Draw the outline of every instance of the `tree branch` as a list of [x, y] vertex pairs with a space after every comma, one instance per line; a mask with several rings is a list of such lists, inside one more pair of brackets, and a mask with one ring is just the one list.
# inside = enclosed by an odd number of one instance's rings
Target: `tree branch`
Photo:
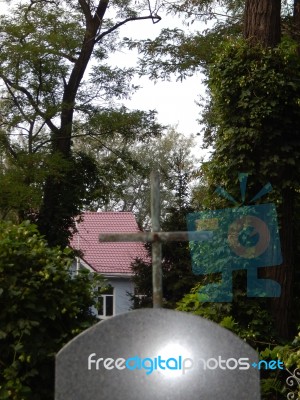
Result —
[[58, 133], [59, 129], [55, 126], [49, 117], [47, 117], [45, 113], [40, 110], [29, 91], [25, 88], [24, 87], [14, 83], [2, 74], [0, 74], [0, 76], [3, 80], [7, 87], [7, 85], [23, 93], [27, 98], [30, 104], [39, 116], [41, 116], [45, 121], [47, 125], [53, 133]]
[[11, 87], [5, 82], [6, 87], [12, 98], [14, 103], [18, 109], [20, 113], [23, 117], [29, 124], [31, 123], [31, 119], [27, 117], [25, 113], [23, 111], [16, 97], [11, 89]]
[[56, 53], [53, 51], [54, 52], [49, 52], [49, 54], [54, 54], [54, 55], [58, 54], [57, 55], [62, 57], [73, 63], [75, 63], [77, 60], [78, 59], [74, 57], [71, 55], [66, 54], [68, 53], [60, 52]]
[[34, 134], [33, 137], [33, 139], [36, 139], [46, 123], [47, 122], [43, 121], [40, 126]]
[[94, 18], [94, 19], [96, 18], [100, 20], [98, 21], [102, 21], [102, 20], [105, 14], [108, 4], [109, 0], [100, 0], [100, 1], [97, 8]]
[[123, 21], [119, 23], [118, 23], [111, 28], [99, 35], [95, 38], [95, 43], [98, 43], [103, 37], [119, 28], [121, 26], [127, 23], [127, 22], [141, 20], [152, 19], [152, 21], [156, 20], [156, 21], [152, 23], [158, 23], [161, 19], [161, 17], [157, 15], [153, 16], [154, 15], [148, 15], [150, 16], [138, 17], [132, 17], [128, 18]]
[[17, 160], [18, 156], [16, 152], [15, 152], [10, 144], [8, 137], [8, 135], [1, 132], [0, 133], [0, 140], [1, 144], [4, 144], [5, 148], [5, 149], [13, 158]]
[[79, 3], [83, 13], [85, 17], [86, 23], [87, 24], [91, 23], [92, 17], [89, 5], [87, 4], [85, 0], [78, 0]]
[[39, 143], [40, 144], [36, 145], [33, 151], [33, 153], [37, 153], [40, 148], [41, 148], [48, 143], [51, 143], [52, 141], [52, 139], [48, 139], [44, 141]]

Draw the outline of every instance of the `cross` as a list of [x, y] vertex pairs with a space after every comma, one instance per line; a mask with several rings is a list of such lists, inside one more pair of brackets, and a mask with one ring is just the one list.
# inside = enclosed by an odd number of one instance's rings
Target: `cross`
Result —
[[203, 240], [207, 240], [208, 237], [206, 232], [200, 231], [190, 231], [164, 232], [160, 230], [160, 184], [159, 173], [156, 171], [152, 171], [150, 176], [151, 188], [151, 219], [152, 227], [151, 232], [127, 233], [108, 233], [99, 235], [99, 241], [114, 242], [152, 242], [152, 275], [153, 297], [153, 308], [158, 308], [162, 307], [162, 300], [163, 296], [162, 285], [162, 241], [176, 241], [180, 242], [184, 241]]

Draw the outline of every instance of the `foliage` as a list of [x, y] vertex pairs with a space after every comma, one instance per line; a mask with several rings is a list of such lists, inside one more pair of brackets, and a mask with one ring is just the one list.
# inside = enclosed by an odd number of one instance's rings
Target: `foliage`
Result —
[[[217, 15], [214, 6], [218, 3], [224, 6], [228, 14], [233, 16], [232, 22], [219, 23], [202, 34], [188, 36], [178, 30], [171, 31], [166, 29], [156, 40], [135, 44], [129, 41], [129, 45], [138, 47], [145, 56], [141, 61], [141, 70], [153, 79], [166, 78], [175, 73], [182, 79], [200, 68], [207, 73], [210, 98], [202, 121], [205, 126], [205, 146], [214, 146], [213, 158], [201, 168], [201, 186], [194, 191], [193, 204], [202, 209], [221, 208], [225, 205], [224, 201], [216, 199], [213, 193], [217, 185], [225, 186], [233, 196], [237, 197], [238, 183], [237, 176], [238, 172], [247, 172], [256, 178], [250, 184], [246, 201], [253, 196], [270, 180], [275, 191], [268, 198], [280, 207], [281, 226], [288, 225], [289, 229], [282, 231], [283, 241], [288, 242], [290, 248], [283, 249], [288, 253], [291, 247], [297, 262], [299, 247], [297, 243], [298, 233], [295, 241], [290, 240], [295, 226], [299, 232], [299, 113], [300, 109], [299, 48], [299, 44], [284, 36], [279, 47], [275, 49], [263, 49], [259, 46], [251, 47], [241, 39], [242, 25], [241, 18], [245, 1], [206, 1], [196, 2], [187, 0], [178, 5], [169, 6], [178, 12], [185, 13], [188, 18], [207, 20]], [[246, 299], [239, 285], [245, 278], [241, 272], [236, 275], [236, 286], [234, 302], [230, 304], [217, 304], [201, 303], [197, 295], [197, 287], [178, 304], [181, 310], [195, 313], [211, 319], [234, 331], [258, 349], [265, 352], [265, 345], [272, 349], [286, 348], [290, 350], [291, 359], [286, 355], [281, 355], [288, 364], [292, 361], [297, 365], [297, 348], [289, 342], [282, 345], [273, 325], [274, 320], [269, 312], [269, 304], [263, 299]], [[267, 399], [278, 398], [283, 387], [282, 383], [287, 376], [276, 376], [272, 375], [264, 377], [263, 388]], [[298, 39], [293, 19], [292, 1], [282, 2], [285, 7], [283, 11], [282, 32]], [[296, 291], [293, 297], [293, 306], [296, 311], [293, 327], [299, 322], [299, 297]], [[286, 318], [282, 313], [289, 311], [281, 307], [280, 315], [286, 324]], [[288, 254], [287, 268], [292, 269], [291, 258]], [[199, 286], [208, 283], [210, 278], [203, 278]], [[287, 290], [286, 297], [292, 295], [292, 290]], [[290, 205], [290, 214], [285, 213]], [[296, 277], [299, 286], [299, 273]]]
[[[298, 213], [299, 201], [299, 171], [300, 143], [299, 139], [300, 99], [299, 59], [296, 43], [285, 37], [278, 48], [264, 49], [259, 46], [249, 47], [247, 42], [241, 40], [231, 41], [224, 44], [224, 49], [219, 52], [215, 62], [210, 68], [208, 83], [211, 93], [208, 124], [206, 132], [207, 145], [214, 143], [214, 152], [210, 161], [205, 165], [203, 170], [210, 188], [209, 198], [212, 199], [212, 193], [217, 184], [223, 186], [235, 197], [239, 198], [239, 185], [237, 179], [238, 172], [246, 172], [253, 176], [248, 189], [246, 203], [268, 182], [272, 183], [273, 191], [268, 197], [278, 208], [281, 242], [285, 269], [275, 270], [268, 276], [280, 282], [283, 293], [279, 300], [286, 303], [284, 307], [281, 303], [281, 314], [273, 307], [273, 316], [284, 337], [289, 335], [283, 332], [289, 325], [290, 333], [298, 321], [293, 304], [298, 304], [299, 300], [296, 289], [293, 296], [293, 286], [299, 283], [299, 273], [297, 273], [297, 261], [299, 257], [299, 247], [297, 243], [299, 223]], [[293, 320], [290, 313], [294, 314]]]
[[[297, 44], [285, 37], [279, 47], [274, 49], [264, 49], [259, 46], [250, 47], [247, 42], [239, 39], [226, 41], [217, 49], [214, 61], [208, 68], [209, 73], [207, 82], [211, 96], [203, 121], [206, 125], [205, 138], [207, 146], [214, 145], [214, 150], [211, 160], [204, 164], [201, 171], [205, 185], [195, 192], [194, 204], [200, 201], [208, 208], [222, 208], [227, 206], [223, 200], [217, 200], [213, 193], [216, 186], [221, 184], [234, 197], [239, 199], [239, 183], [237, 179], [238, 172], [246, 172], [254, 176], [249, 184], [246, 203], [270, 180], [275, 191], [268, 198], [278, 206], [281, 218], [284, 214], [283, 205], [284, 201], [283, 194], [287, 189], [295, 195], [295, 202], [291, 212], [292, 218], [285, 216], [286, 224], [292, 229], [299, 226], [298, 214], [299, 198], [299, 152], [300, 148], [298, 123], [300, 109], [299, 58], [297, 52]], [[281, 358], [289, 366], [296, 368], [299, 362], [298, 346], [288, 340], [283, 342], [274, 324], [274, 317], [270, 312], [270, 303], [263, 299], [247, 299], [242, 289], [245, 285], [245, 278], [241, 272], [234, 275], [235, 286], [233, 302], [229, 304], [217, 303], [202, 303], [197, 293], [199, 288], [211, 282], [214, 278], [205, 276], [200, 282], [179, 304], [179, 309], [197, 314], [213, 320], [236, 333], [259, 351], [264, 358]], [[263, 398], [284, 398], [286, 373], [277, 372], [263, 373], [262, 381]], [[293, 309], [298, 310], [299, 299], [296, 291], [293, 297]], [[293, 253], [297, 261], [299, 250], [296, 239]], [[295, 327], [299, 320], [299, 314], [295, 312], [294, 321], [288, 320]], [[299, 285], [299, 275], [295, 274], [296, 279]]]
[[[207, 283], [209, 278], [206, 277], [199, 283], [187, 294], [178, 302], [177, 309], [195, 314], [211, 320], [232, 331], [245, 340], [254, 348], [261, 348], [261, 345], [266, 345], [266, 337], [270, 344], [275, 343], [276, 336], [272, 322], [272, 318], [266, 310], [266, 299], [252, 299], [245, 297], [244, 290], [235, 288], [234, 293], [234, 299], [232, 303], [216, 303], [202, 302], [198, 295], [199, 289]], [[239, 273], [241, 282], [242, 273]]]
[[[189, 246], [187, 242], [166, 242], [162, 244], [162, 261], [163, 283], [163, 295], [164, 307], [174, 309], [176, 306], [177, 301], [196, 283], [197, 279], [193, 274], [191, 270], [191, 264]], [[132, 264], [132, 269], [134, 274], [133, 281], [135, 285], [137, 295], [132, 298], [134, 308], [151, 307], [152, 303], [152, 272], [151, 263], [146, 263], [140, 260], [138, 260]], [[182, 231], [186, 230], [186, 214], [192, 210], [188, 207], [179, 210], [175, 208], [171, 209], [162, 224], [162, 231]], [[146, 248], [150, 254], [151, 246], [147, 244]]]
[[[214, 119], [206, 131], [206, 143], [215, 143], [215, 151], [210, 168], [223, 184], [231, 182], [237, 175], [237, 171], [246, 171], [254, 175], [259, 170], [260, 185], [263, 179], [270, 179], [282, 188], [291, 187], [295, 189], [299, 187], [299, 165], [296, 161], [299, 157], [300, 144], [299, 139], [299, 130], [295, 123], [300, 118], [300, 110], [299, 59], [294, 45], [290, 42], [283, 42], [278, 49], [264, 49], [257, 47], [252, 48], [242, 41], [237, 41], [233, 43], [229, 42], [211, 67], [208, 82], [212, 96], [212, 104]], [[223, 166], [222, 170], [217, 171], [217, 167], [221, 162]]]
[[54, 355], [72, 338], [82, 331], [96, 322], [96, 318], [91, 314], [91, 308], [95, 303], [94, 292], [99, 285], [103, 285], [103, 281], [100, 276], [84, 272], [72, 277], [70, 273], [70, 265], [73, 259], [71, 249], [61, 250], [57, 248], [50, 248], [38, 232], [35, 226], [25, 222], [20, 225], [1, 222], [0, 237], [0, 361], [1, 368], [0, 383], [0, 398], [16, 400], [24, 399], [37, 400], [53, 399], [54, 371]]
[[[120, 184], [126, 180], [128, 169], [137, 169], [137, 163], [130, 155], [130, 149], [138, 143], [148, 143], [151, 139], [151, 135], [158, 136], [161, 132], [162, 128], [156, 121], [154, 112], [129, 111], [123, 107], [119, 109], [105, 109], [100, 112], [95, 111], [89, 120], [76, 123], [74, 130], [74, 146], [73, 153], [67, 161], [59, 154], [52, 155], [45, 150], [29, 153], [22, 149], [20, 144], [14, 144], [13, 154], [8, 153], [4, 148], [0, 168], [0, 182], [2, 190], [2, 196], [0, 202], [0, 214], [2, 218], [18, 221], [29, 218], [33, 221], [37, 220], [41, 206], [47, 178], [51, 177], [61, 184], [60, 196], [57, 202], [57, 210], [48, 229], [48, 239], [59, 237], [60, 244], [67, 245], [70, 232], [70, 224], [69, 217], [65, 218], [63, 216], [77, 215], [83, 209], [98, 208], [108, 204], [114, 193], [118, 190], [118, 196], [121, 197], [125, 186]], [[58, 235], [55, 229], [59, 224], [61, 229]], [[44, 218], [49, 219], [49, 215]]]
[[[202, 302], [198, 295], [199, 289], [206, 283], [208, 278], [204, 278], [187, 294], [177, 303], [177, 310], [192, 313], [213, 321], [230, 330], [244, 340], [259, 352], [260, 358], [266, 360], [279, 360], [283, 361], [285, 368], [291, 372], [300, 367], [300, 360], [299, 333], [293, 341], [282, 342], [276, 333], [272, 317], [267, 310], [267, 303], [265, 299], [254, 299], [246, 298], [244, 292], [236, 287], [234, 291], [234, 299], [232, 303], [214, 303]], [[285, 399], [288, 387], [285, 381], [289, 375], [284, 371], [262, 371], [261, 382], [262, 398], [267, 400], [272, 399]], [[235, 285], [240, 287], [241, 280], [238, 285]]]
[[233, 37], [240, 34], [241, 28], [240, 24], [232, 23], [218, 24], [213, 28], [191, 34], [187, 34], [182, 30], [177, 28], [173, 29], [166, 28], [162, 30], [156, 38], [152, 40], [148, 39], [144, 40], [134, 41], [127, 38], [125, 43], [129, 49], [136, 48], [142, 56], [139, 60], [139, 75], [148, 75], [150, 79], [157, 80], [169, 80], [173, 75], [177, 76], [177, 80], [182, 80], [188, 77], [192, 76], [196, 73], [206, 71], [209, 65], [214, 59], [214, 54], [224, 37]]
[[149, 75], [150, 79], [158, 80], [159, 79], [169, 79], [172, 74], [177, 73], [181, 80], [192, 75], [205, 65], [205, 62], [209, 56], [208, 49], [212, 44], [209, 36], [201, 35], [186, 35], [183, 30], [177, 28], [175, 29], [163, 29], [158, 37], [153, 40], [134, 41], [127, 39], [127, 44], [130, 49], [137, 48], [143, 56], [139, 59], [140, 67], [140, 75]]
[[[149, 124], [138, 132], [133, 131], [134, 123], [129, 127], [117, 129], [112, 137], [111, 133], [99, 135], [103, 130], [101, 119], [97, 118], [98, 123], [93, 126], [93, 135], [88, 139], [79, 137], [74, 146], [88, 154], [96, 160], [101, 182], [101, 187], [107, 188], [106, 198], [97, 197], [91, 202], [88, 208], [95, 210], [99, 209], [105, 211], [133, 211], [140, 227], [144, 229], [150, 229], [150, 187], [149, 176], [152, 169], [160, 168], [160, 177], [161, 213], [164, 219], [168, 210], [166, 209], [178, 206], [177, 202], [176, 191], [180, 190], [180, 181], [187, 178], [186, 187], [192, 185], [197, 180], [197, 166], [198, 160], [190, 154], [195, 144], [193, 137], [186, 137], [172, 129], [163, 132], [158, 126], [156, 137], [146, 134], [148, 130], [154, 129], [154, 124], [150, 125], [150, 119], [145, 114], [145, 126], [149, 120]], [[108, 118], [108, 126], [112, 127], [116, 118]], [[127, 117], [134, 117], [132, 112]]]
[[[77, 132], [76, 127], [97, 113], [106, 112], [113, 104], [114, 99], [121, 99], [130, 96], [137, 88], [130, 83], [135, 69], [112, 67], [107, 64], [108, 55], [119, 49], [122, 43], [117, 34], [118, 28], [128, 22], [140, 20], [159, 21], [160, 17], [153, 13], [146, 1], [137, 3], [100, 0], [90, 1], [81, 0], [77, 1], [24, 1], [10, 8], [6, 15], [1, 15], [1, 48], [0, 61], [1, 101], [0, 118], [1, 122], [0, 145], [4, 166], [1, 170], [1, 178], [5, 186], [7, 201], [1, 204], [4, 215], [17, 215], [20, 220], [28, 218], [36, 222], [40, 231], [47, 237], [49, 244], [65, 246], [70, 235], [73, 217], [82, 211], [82, 198], [87, 199], [92, 189], [94, 167], [91, 160], [81, 157], [73, 152], [73, 137]], [[10, 186], [14, 174], [18, 175], [16, 191]], [[37, 167], [34, 172], [29, 166], [33, 164]], [[24, 202], [16, 200], [19, 193]], [[129, 120], [124, 115], [124, 127]], [[107, 16], [108, 8], [114, 11]], [[51, 168], [44, 170], [45, 165]]]
[[[143, 215], [143, 201], [145, 201], [144, 190], [144, 182], [149, 176], [149, 157], [155, 143], [159, 142], [164, 128], [156, 122], [156, 113], [152, 111], [147, 112], [138, 110], [130, 111], [124, 107], [118, 109], [110, 109], [104, 110], [100, 113], [96, 113], [85, 123], [78, 126], [78, 132], [74, 140], [74, 149], [89, 155], [96, 163], [100, 182], [94, 193], [94, 198], [85, 209], [109, 211], [114, 210], [139, 212]], [[144, 219], [139, 217], [139, 221]]]
[[300, 369], [300, 339], [299, 341], [300, 334], [298, 333], [294, 340], [281, 345], [269, 346], [260, 352], [261, 359], [280, 359], [284, 363], [285, 371], [280, 373], [279, 371], [271, 373], [262, 380], [262, 390], [267, 396], [276, 393], [283, 395], [279, 398], [286, 398], [288, 393], [294, 393], [297, 397], [300, 393], [300, 386], [298, 381], [292, 378], [295, 371]]
[[[176, 28], [172, 29], [168, 28], [162, 29], [160, 33], [155, 39], [133, 40], [129, 38], [125, 38], [125, 44], [129, 49], [137, 48], [141, 56], [139, 60], [139, 71], [140, 75], [148, 75], [150, 79], [157, 80], [161, 79], [168, 80], [175, 75], [178, 80], [182, 80], [193, 75], [198, 72], [206, 72], [209, 65], [214, 62], [214, 57], [217, 52], [221, 42], [226, 38], [235, 38], [241, 36], [242, 32], [242, 25], [244, 6], [244, 0], [227, 0], [223, 1], [209, 0], [202, 1], [186, 0], [169, 3], [165, 3], [161, 6], [169, 13], [178, 17], [182, 17], [187, 28], [191, 28], [191, 32], [189, 33], [182, 29]], [[198, 31], [191, 27], [195, 21], [205, 22], [206, 28]]]
[[288, 369], [296, 368], [300, 368], [300, 333], [298, 333], [294, 340], [286, 344], [281, 346], [269, 347], [264, 350], [260, 353], [262, 357], [267, 358], [271, 358], [275, 359], [276, 358], [281, 359], [284, 363], [285, 367]]
[[[162, 154], [168, 158], [161, 158], [161, 173], [163, 185], [163, 190], [167, 190], [172, 195], [171, 200], [163, 207], [164, 211], [163, 220], [161, 227], [163, 231], [186, 231], [186, 214], [192, 211], [189, 204], [190, 200], [190, 184], [195, 176], [195, 171], [191, 162], [190, 155], [190, 149], [179, 135], [174, 132], [166, 138], [165, 145], [160, 148], [166, 150], [170, 146], [169, 151]], [[163, 295], [164, 299], [164, 306], [170, 308], [174, 308], [177, 301], [195, 284], [196, 279], [191, 270], [190, 254], [188, 242], [164, 242], [162, 246]], [[135, 308], [149, 306], [152, 300], [152, 272], [151, 267], [148, 263], [144, 263], [140, 261], [133, 264], [134, 280], [136, 291], [139, 297], [135, 299]], [[150, 253], [151, 246], [147, 244], [147, 249]], [[166, 201], [165, 196], [162, 201]]]

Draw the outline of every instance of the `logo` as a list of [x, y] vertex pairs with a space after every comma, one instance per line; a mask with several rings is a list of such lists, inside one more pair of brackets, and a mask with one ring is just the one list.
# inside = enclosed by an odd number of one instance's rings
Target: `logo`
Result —
[[[199, 297], [202, 302], [231, 302], [233, 297], [232, 288], [232, 272], [238, 270], [247, 270], [247, 297], [280, 297], [281, 287], [275, 280], [258, 278], [258, 268], [280, 265], [282, 260], [276, 209], [273, 203], [254, 205], [245, 205], [247, 174], [239, 174], [240, 187], [242, 202], [239, 204], [227, 191], [220, 187], [215, 192], [233, 202], [238, 207], [216, 210], [212, 210], [187, 214], [188, 232], [201, 231], [206, 234], [206, 239], [199, 241], [190, 241], [190, 247], [193, 273], [197, 275], [221, 274], [221, 281], [201, 288], [199, 292]], [[272, 184], [268, 183], [248, 202], [251, 204], [272, 190]]]

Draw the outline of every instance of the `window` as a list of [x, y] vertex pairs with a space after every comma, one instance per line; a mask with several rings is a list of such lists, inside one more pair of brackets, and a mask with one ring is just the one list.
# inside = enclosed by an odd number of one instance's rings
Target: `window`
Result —
[[114, 315], [114, 288], [110, 286], [105, 291], [101, 290], [101, 295], [100, 302], [101, 304], [98, 313], [100, 317], [109, 317]]

